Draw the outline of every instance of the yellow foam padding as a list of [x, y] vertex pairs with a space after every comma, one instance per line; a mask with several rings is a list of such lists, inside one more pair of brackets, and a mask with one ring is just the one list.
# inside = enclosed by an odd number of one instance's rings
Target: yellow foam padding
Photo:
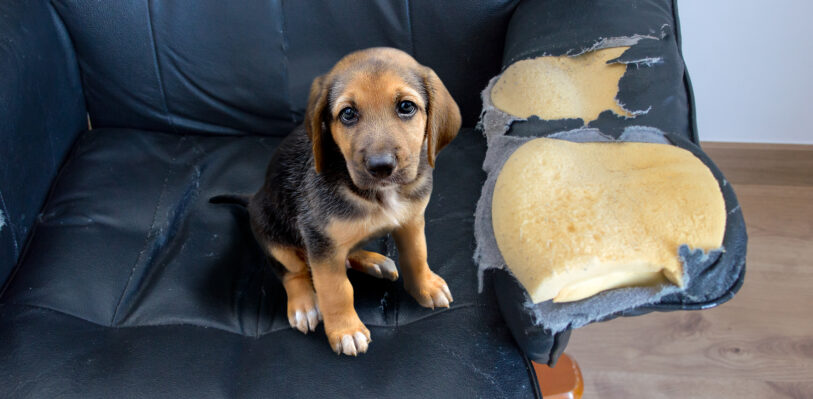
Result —
[[712, 250], [721, 247], [726, 223], [725, 203], [717, 182], [709, 169], [689, 151], [671, 145], [644, 143], [575, 143], [561, 140], [540, 138], [528, 142], [516, 150], [506, 162], [497, 179], [492, 204], [493, 229], [499, 249], [509, 268], [529, 293], [534, 303], [546, 301], [565, 302], [583, 299], [608, 289], [669, 282], [683, 286], [683, 270], [678, 255], [679, 246], [685, 244], [694, 249]]
[[527, 118], [534, 115], [544, 120], [568, 119], [573, 118], [582, 119], [585, 124], [598, 118], [601, 112], [609, 110], [619, 115], [629, 117], [634, 116], [616, 101], [619, 81], [626, 71], [627, 65], [619, 63], [605, 63], [619, 56], [630, 47], [616, 47], [593, 51], [577, 56], [545, 56], [516, 62], [505, 70], [494, 86], [491, 92], [491, 100], [495, 107], [516, 117]]

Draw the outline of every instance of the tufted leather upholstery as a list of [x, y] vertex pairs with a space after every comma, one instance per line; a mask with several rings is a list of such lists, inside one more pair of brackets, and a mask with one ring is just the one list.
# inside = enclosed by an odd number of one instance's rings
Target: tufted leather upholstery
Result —
[[[342, 56], [356, 49], [379, 46], [395, 47], [410, 52], [422, 63], [434, 69], [460, 103], [466, 126], [473, 126], [480, 111], [479, 92], [490, 77], [498, 73], [506, 27], [517, 0], [494, 0], [474, 3], [464, 0], [453, 0], [440, 3], [429, 0], [388, 0], [369, 2], [343, 1], [250, 1], [239, 6], [216, 0], [185, 2], [140, 0], [121, 3], [99, 3], [93, 0], [54, 0], [53, 5], [73, 41], [82, 73], [88, 108], [95, 127], [125, 127], [181, 133], [256, 134], [283, 135], [302, 120], [309, 87], [314, 77], [329, 70]], [[455, 22], [449, 21], [447, 13], [455, 12]]]

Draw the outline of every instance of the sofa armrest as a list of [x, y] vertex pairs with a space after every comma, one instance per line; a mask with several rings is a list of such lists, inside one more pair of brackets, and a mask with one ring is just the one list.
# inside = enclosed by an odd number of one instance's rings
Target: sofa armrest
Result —
[[[618, 118], [609, 111], [588, 125], [609, 133], [620, 132], [628, 125], [650, 126], [698, 142], [690, 83], [681, 54], [679, 24], [674, 0], [632, 0], [624, 1], [602, 0], [523, 0], [516, 8], [508, 25], [503, 56], [503, 69], [520, 60], [544, 56], [572, 56], [604, 48], [631, 46], [622, 56], [608, 62], [628, 65], [627, 72], [620, 80], [617, 100], [625, 109], [636, 112], [635, 118]], [[563, 126], [560, 120], [557, 129]]]
[[57, 171], [78, 133], [87, 128], [86, 115], [78, 65], [68, 35], [48, 1], [40, 0], [10, 0], [0, 2], [0, 284], [6, 281], [20, 255]]
[[[681, 54], [678, 21], [674, 0], [634, 0], [626, 1], [604, 0], [523, 0], [515, 10], [508, 27], [503, 58], [503, 69], [521, 60], [543, 56], [577, 55], [602, 48], [630, 46], [619, 59], [609, 61], [633, 65], [619, 82], [618, 102], [647, 111], [632, 118], [619, 117], [608, 112], [587, 125], [616, 138], [627, 128], [633, 126], [653, 127], [665, 133], [672, 143], [690, 151], [708, 165], [720, 184], [729, 213], [724, 244], [726, 251], [703, 271], [702, 281], [705, 286], [697, 286], [684, 292], [667, 296], [656, 303], [613, 314], [597, 321], [603, 321], [622, 316], [635, 316], [654, 311], [688, 310], [705, 309], [726, 302], [738, 291], [744, 279], [747, 238], [744, 221], [734, 192], [721, 173], [699, 147], [690, 85]], [[570, 327], [562, 331], [553, 332], [536, 320], [525, 290], [507, 270], [494, 270], [492, 279], [502, 314], [517, 343], [529, 358], [538, 362], [553, 365], [564, 350], [570, 335]], [[578, 119], [547, 121], [532, 117], [526, 120], [515, 120], [505, 134], [517, 136], [546, 136], [559, 131], [580, 128], [584, 123]], [[714, 291], [708, 288], [716, 284]]]

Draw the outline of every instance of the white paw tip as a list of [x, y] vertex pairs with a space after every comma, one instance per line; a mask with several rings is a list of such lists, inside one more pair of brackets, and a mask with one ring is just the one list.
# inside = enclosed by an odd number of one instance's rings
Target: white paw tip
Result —
[[343, 335], [341, 342], [342, 348], [342, 352], [346, 355], [357, 356], [357, 352], [355, 344], [353, 338], [349, 335]]
[[450, 303], [453, 301], [453, 298], [451, 293], [447, 285], [445, 283], [442, 287], [442, 289], [447, 298]]
[[367, 351], [370, 340], [362, 333], [357, 331], [354, 335], [354, 339], [356, 347], [360, 353], [363, 353]]
[[295, 316], [296, 328], [300, 331], [304, 333], [307, 333], [308, 329], [307, 322], [305, 315], [302, 311], [298, 310], [297, 310], [295, 314]]
[[312, 309], [307, 312], [307, 315], [308, 323], [310, 331], [314, 331], [319, 322], [319, 318], [316, 309]]
[[439, 293], [435, 295], [434, 299], [434, 303], [436, 307], [441, 307], [448, 308], [449, 306], [449, 302], [447, 298], [441, 293]]

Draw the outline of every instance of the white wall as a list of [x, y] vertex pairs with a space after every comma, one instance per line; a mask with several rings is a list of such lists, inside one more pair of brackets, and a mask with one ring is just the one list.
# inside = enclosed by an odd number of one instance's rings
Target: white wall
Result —
[[776, 0], [772, 1], [742, 0], [682, 0], [679, 4], [684, 56], [693, 84], [697, 106], [698, 127], [701, 140], [709, 141], [764, 142], [813, 144], [813, 0]]

